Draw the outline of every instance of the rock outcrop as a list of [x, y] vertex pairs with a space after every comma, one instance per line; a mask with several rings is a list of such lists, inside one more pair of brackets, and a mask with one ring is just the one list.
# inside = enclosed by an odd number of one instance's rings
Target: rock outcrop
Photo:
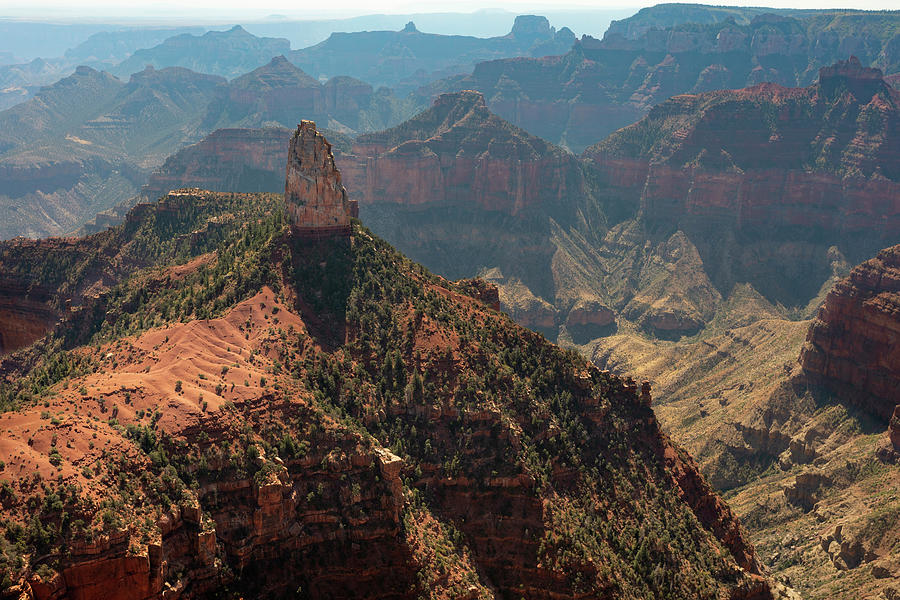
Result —
[[811, 326], [799, 361], [808, 375], [832, 386], [838, 394], [857, 404], [871, 414], [886, 421], [891, 419], [900, 400], [897, 393], [900, 388], [900, 309], [900, 246], [894, 246], [879, 253], [877, 257], [866, 262], [853, 269], [847, 278], [839, 282], [829, 294], [816, 319]]
[[341, 173], [336, 168], [331, 146], [322, 134], [318, 132], [313, 121], [303, 120], [290, 140], [288, 152], [284, 197], [287, 210], [294, 232], [303, 237], [316, 237], [345, 236], [350, 234], [350, 217], [358, 217], [358, 204], [348, 199], [347, 193], [341, 182]]
[[28, 281], [15, 276], [7, 277], [0, 275], [0, 355], [14, 351], [29, 345], [44, 335], [56, 321], [56, 311], [51, 308], [48, 301], [50, 297], [49, 291], [38, 286], [30, 286]]

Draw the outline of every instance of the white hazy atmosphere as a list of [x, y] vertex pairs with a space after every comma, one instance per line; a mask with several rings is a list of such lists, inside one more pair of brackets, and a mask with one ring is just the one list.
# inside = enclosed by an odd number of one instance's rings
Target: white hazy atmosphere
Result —
[[[363, 15], [486, 11], [495, 10], [520, 14], [529, 12], [592, 11], [634, 11], [654, 3], [626, 1], [568, 0], [561, 2], [533, 1], [492, 0], [488, 3], [471, 0], [395, 0], [388, 2], [367, 2], [363, 0], [338, 0], [322, 1], [272, 0], [250, 3], [240, 0], [191, 0], [180, 2], [168, 2], [105, 0], [90, 0], [74, 2], [63, 2], [57, 0], [0, 1], [0, 19], [19, 19], [52, 22], [75, 21], [151, 21], [162, 22], [183, 21], [224, 22], [236, 20], [261, 20], [345, 18]], [[839, 2], [831, 0], [775, 0], [767, 2], [752, 2], [729, 0], [719, 0], [714, 4], [730, 6], [769, 6], [779, 8], [819, 9], [826, 8], [847, 8], [871, 10], [898, 10], [898, 0], [858, 0]]]

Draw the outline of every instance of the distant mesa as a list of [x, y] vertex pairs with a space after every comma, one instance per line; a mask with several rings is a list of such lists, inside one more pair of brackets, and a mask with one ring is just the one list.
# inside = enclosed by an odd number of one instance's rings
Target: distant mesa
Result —
[[351, 230], [350, 217], [358, 217], [358, 203], [350, 200], [342, 183], [340, 171], [336, 167], [330, 143], [318, 132], [314, 121], [302, 120], [289, 143], [285, 188], [285, 201], [294, 233], [301, 236], [314, 238], [348, 236]]
[[513, 27], [510, 33], [511, 36], [519, 38], [524, 37], [548, 37], [555, 33], [555, 29], [551, 27], [549, 21], [545, 16], [531, 15], [520, 15], [515, 18]]
[[818, 86], [820, 91], [826, 98], [830, 98], [843, 89], [847, 89], [860, 99], [870, 99], [885, 87], [882, 70], [863, 66], [856, 56], [850, 56], [849, 60], [842, 60], [830, 66], [822, 67], [819, 72]]

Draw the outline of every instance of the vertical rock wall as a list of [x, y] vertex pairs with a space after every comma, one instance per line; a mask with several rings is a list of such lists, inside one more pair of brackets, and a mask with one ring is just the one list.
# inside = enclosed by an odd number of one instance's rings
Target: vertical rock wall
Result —
[[350, 235], [350, 218], [358, 215], [357, 204], [349, 200], [345, 189], [341, 182], [341, 175], [336, 167], [330, 143], [317, 131], [315, 122], [303, 120], [292, 137], [289, 145], [285, 187], [285, 201], [292, 225], [295, 233], [305, 237], [325, 237]]

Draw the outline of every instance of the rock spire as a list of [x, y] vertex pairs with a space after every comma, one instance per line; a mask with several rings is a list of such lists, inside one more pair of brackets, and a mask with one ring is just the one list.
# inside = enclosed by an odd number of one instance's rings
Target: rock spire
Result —
[[349, 200], [346, 190], [342, 184], [340, 171], [336, 168], [331, 145], [317, 129], [314, 121], [302, 120], [290, 141], [286, 171], [285, 192], [285, 201], [294, 232], [305, 237], [332, 237], [350, 235], [350, 218], [358, 216], [357, 202]]

